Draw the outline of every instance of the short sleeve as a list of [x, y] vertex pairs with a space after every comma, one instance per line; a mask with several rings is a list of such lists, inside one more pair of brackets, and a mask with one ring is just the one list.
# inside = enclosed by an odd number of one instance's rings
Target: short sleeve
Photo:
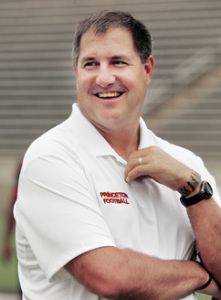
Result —
[[99, 247], [108, 246], [115, 246], [115, 243], [108, 227], [102, 215], [98, 202], [91, 189], [87, 179], [87, 175], [78, 158], [76, 157], [69, 160], [56, 156], [45, 155], [31, 160], [27, 163], [22, 170], [20, 178], [17, 211], [17, 218], [39, 264], [48, 279], [59, 277], [59, 272], [64, 272], [63, 266], [69, 261], [83, 253]]

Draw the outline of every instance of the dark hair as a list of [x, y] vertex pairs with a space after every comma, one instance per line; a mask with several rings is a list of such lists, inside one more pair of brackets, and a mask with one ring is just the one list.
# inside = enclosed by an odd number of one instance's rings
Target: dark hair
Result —
[[152, 51], [152, 41], [150, 33], [147, 29], [144, 24], [137, 20], [130, 14], [125, 12], [113, 10], [104, 10], [99, 12], [80, 22], [75, 31], [72, 54], [73, 54], [73, 60], [77, 66], [79, 55], [80, 43], [82, 35], [92, 28], [95, 34], [104, 34], [110, 28], [122, 27], [126, 29], [131, 32], [136, 52], [138, 53], [140, 57], [142, 62], [144, 63], [150, 55]]

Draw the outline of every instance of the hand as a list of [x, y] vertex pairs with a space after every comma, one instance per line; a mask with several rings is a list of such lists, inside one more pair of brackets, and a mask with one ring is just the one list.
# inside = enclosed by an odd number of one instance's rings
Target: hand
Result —
[[177, 190], [183, 186], [188, 180], [191, 174], [191, 169], [185, 165], [175, 159], [167, 153], [158, 147], [152, 146], [147, 148], [139, 150], [135, 152], [129, 157], [127, 166], [125, 172], [125, 176], [127, 183], [137, 178], [141, 177], [152, 178], [157, 182], [162, 184], [174, 190]]

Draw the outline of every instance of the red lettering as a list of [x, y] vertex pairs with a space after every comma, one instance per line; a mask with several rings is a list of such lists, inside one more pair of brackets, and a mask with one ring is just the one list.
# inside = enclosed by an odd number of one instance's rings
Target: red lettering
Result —
[[100, 195], [103, 200], [104, 204], [108, 204], [112, 203], [117, 204], [130, 204], [130, 202], [128, 200], [128, 195], [126, 193], [122, 192], [100, 192]]

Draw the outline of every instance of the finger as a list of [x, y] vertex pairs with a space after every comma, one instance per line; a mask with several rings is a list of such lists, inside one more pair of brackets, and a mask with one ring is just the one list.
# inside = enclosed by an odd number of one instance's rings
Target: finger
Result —
[[149, 176], [148, 171], [148, 166], [146, 165], [140, 165], [139, 163], [139, 165], [130, 170], [126, 175], [125, 179], [128, 183], [137, 178], [145, 177], [146, 178], [151, 178], [153, 177]]
[[140, 157], [134, 157], [129, 160], [125, 170], [125, 178], [127, 182], [127, 178], [129, 179], [128, 177], [132, 170], [137, 169], [138, 169], [138, 174], [139, 172], [140, 167], [144, 165], [145, 164], [144, 157], [138, 156]]

